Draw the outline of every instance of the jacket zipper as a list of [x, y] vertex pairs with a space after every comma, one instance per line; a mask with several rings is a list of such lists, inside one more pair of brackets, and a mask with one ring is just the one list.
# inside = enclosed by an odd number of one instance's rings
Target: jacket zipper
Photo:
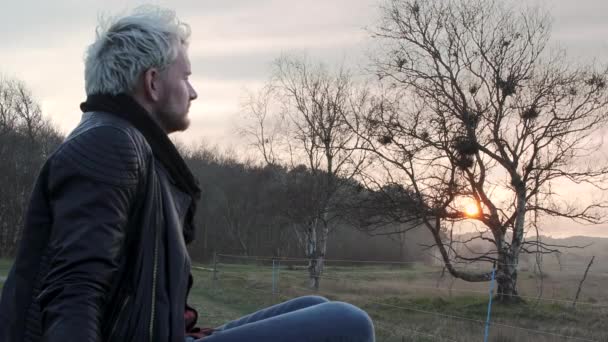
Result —
[[149, 332], [150, 342], [153, 342], [154, 330], [154, 319], [155, 315], [156, 293], [157, 279], [158, 257], [158, 248], [160, 235], [157, 228], [156, 233], [154, 253], [154, 265], [153, 272], [152, 287], [151, 310], [150, 320], [149, 327]]

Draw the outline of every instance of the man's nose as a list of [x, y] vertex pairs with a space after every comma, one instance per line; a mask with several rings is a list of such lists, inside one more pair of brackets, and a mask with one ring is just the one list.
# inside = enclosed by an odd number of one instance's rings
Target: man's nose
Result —
[[198, 96], [197, 92], [195, 90], [192, 86], [193, 85], [189, 85], [190, 91], [190, 99], [191, 101], [196, 99]]

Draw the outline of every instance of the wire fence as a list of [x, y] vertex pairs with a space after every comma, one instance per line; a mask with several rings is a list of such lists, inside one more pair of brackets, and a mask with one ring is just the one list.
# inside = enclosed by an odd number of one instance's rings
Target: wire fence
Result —
[[[324, 260], [325, 268], [323, 274], [311, 276], [308, 272], [308, 258], [281, 258], [217, 254], [213, 265], [196, 269], [210, 273], [211, 289], [226, 291], [236, 290], [241, 297], [248, 297], [247, 293], [255, 293], [257, 297], [276, 302], [307, 294], [323, 295], [333, 300], [347, 301], [360, 306], [369, 313], [374, 321], [379, 341], [536, 341], [608, 341], [608, 294], [601, 290], [583, 300], [577, 301], [574, 308], [572, 297], [564, 296], [564, 290], [575, 291], [567, 286], [578, 282], [578, 273], [569, 271], [568, 278], [559, 278], [553, 273], [544, 273], [545, 284], [523, 271], [528, 277], [517, 282], [524, 290], [536, 289], [536, 295], [528, 293], [518, 295], [525, 303], [517, 305], [504, 305], [493, 303], [492, 299], [497, 294], [494, 276], [490, 282], [473, 284], [462, 282], [448, 276], [441, 267], [413, 262], [387, 262], [356, 260]], [[318, 289], [312, 289], [309, 285], [311, 278], [317, 278], [321, 285]], [[494, 273], [490, 270], [465, 265], [472, 270]], [[595, 274], [599, 281], [607, 279], [604, 274]], [[542, 290], [539, 286], [553, 287], [554, 291]], [[589, 286], [596, 288], [599, 284], [594, 283]], [[606, 283], [599, 283], [602, 290]], [[579, 270], [571, 265], [570, 270]], [[553, 297], [547, 298], [548, 293]]]

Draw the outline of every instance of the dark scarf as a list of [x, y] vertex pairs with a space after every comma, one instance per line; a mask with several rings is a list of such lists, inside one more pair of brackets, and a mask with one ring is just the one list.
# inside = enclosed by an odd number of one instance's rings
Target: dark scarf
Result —
[[125, 94], [118, 95], [91, 95], [87, 97], [86, 102], [81, 103], [80, 107], [83, 112], [100, 111], [110, 113], [127, 121], [133, 125], [137, 130], [141, 132], [150, 146], [155, 157], [160, 162], [170, 175], [179, 189], [189, 195], [192, 199], [190, 208], [189, 208], [184, 226], [184, 236], [186, 243], [190, 243], [194, 238], [194, 216], [197, 202], [200, 197], [201, 191], [196, 180], [187, 166], [185, 162], [167, 135], [152, 119], [149, 113], [130, 96]]

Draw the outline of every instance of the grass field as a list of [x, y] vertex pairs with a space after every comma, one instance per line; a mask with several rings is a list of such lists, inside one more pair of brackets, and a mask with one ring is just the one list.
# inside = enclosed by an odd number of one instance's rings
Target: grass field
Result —
[[[487, 314], [489, 283], [472, 284], [441, 276], [441, 268], [418, 265], [408, 267], [378, 266], [328, 266], [318, 294], [331, 299], [350, 302], [366, 310], [374, 320], [378, 341], [483, 341], [484, 327]], [[582, 274], [563, 272], [549, 273], [545, 275], [542, 300], [537, 300], [538, 280], [535, 274], [521, 271], [519, 278], [520, 293], [526, 297], [526, 303], [519, 305], [493, 305], [489, 341], [608, 341], [608, 294], [605, 287], [608, 282], [608, 274], [589, 274], [576, 308], [570, 307]], [[272, 295], [272, 267], [268, 265], [219, 264], [219, 280], [213, 282], [211, 271], [195, 268], [194, 273], [196, 280], [191, 299], [201, 310], [205, 323], [213, 326], [263, 307], [297, 296], [315, 293], [307, 288], [307, 275], [302, 266], [295, 269], [281, 268], [278, 277], [279, 294]]]
[[[314, 293], [307, 288], [307, 276], [302, 264], [295, 267], [281, 267], [276, 278], [278, 293], [272, 294], [272, 268], [267, 262], [246, 264], [218, 264], [218, 280], [214, 281], [210, 265], [196, 265], [193, 270], [195, 281], [189, 301], [201, 312], [201, 325], [215, 326], [261, 308], [301, 295], [318, 294], [330, 299], [350, 302], [366, 310], [374, 320], [378, 341], [483, 341], [484, 327], [487, 314], [489, 283], [471, 284], [441, 276], [441, 268], [421, 265], [401, 266], [344, 266], [328, 264], [319, 293]], [[546, 274], [542, 300], [537, 300], [538, 280], [535, 274], [521, 271], [519, 285], [521, 294], [526, 296], [526, 303], [519, 305], [493, 305], [489, 340], [499, 342], [518, 341], [608, 341], [608, 294], [605, 287], [608, 282], [608, 273], [589, 274], [575, 310], [571, 305], [581, 275], [575, 272], [556, 272]], [[9, 261], [0, 260], [0, 277], [8, 273]]]

